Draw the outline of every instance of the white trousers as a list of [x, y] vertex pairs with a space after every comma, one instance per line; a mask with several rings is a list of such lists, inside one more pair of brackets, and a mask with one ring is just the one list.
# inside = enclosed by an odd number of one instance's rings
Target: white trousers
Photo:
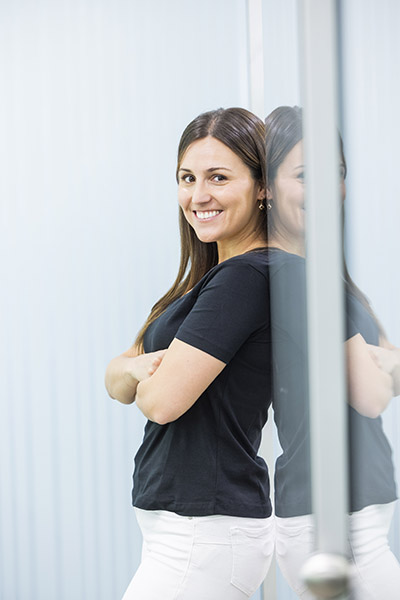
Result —
[[268, 572], [274, 551], [273, 517], [261, 519], [224, 516], [184, 517], [165, 511], [149, 511], [134, 509], [143, 535], [142, 561], [128, 588], [123, 596], [123, 600], [244, 600], [252, 595], [260, 585]]
[[[369, 506], [361, 510], [350, 514], [348, 518], [349, 532], [348, 544], [350, 557], [352, 562], [352, 600], [400, 600], [400, 565], [391, 551], [388, 544], [388, 533], [395, 506], [395, 502], [387, 504]], [[304, 562], [314, 552], [314, 525], [312, 515], [290, 518], [282, 518], [276, 517], [276, 554], [278, 563], [282, 573], [292, 588], [302, 600], [314, 600], [314, 596], [308, 591], [300, 579], [299, 572]]]

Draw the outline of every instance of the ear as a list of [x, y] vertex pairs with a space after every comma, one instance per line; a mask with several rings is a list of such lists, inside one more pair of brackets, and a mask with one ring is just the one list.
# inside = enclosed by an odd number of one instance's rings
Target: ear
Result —
[[272, 200], [273, 199], [273, 195], [270, 187], [267, 187], [266, 190], [266, 197], [268, 200]]
[[257, 199], [258, 200], [264, 200], [266, 197], [266, 191], [264, 187], [260, 187], [258, 192]]

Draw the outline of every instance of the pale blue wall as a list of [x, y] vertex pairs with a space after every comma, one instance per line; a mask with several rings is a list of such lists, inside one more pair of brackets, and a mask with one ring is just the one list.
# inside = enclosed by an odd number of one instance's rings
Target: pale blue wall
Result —
[[224, 0], [185, 1], [67, 0], [19, 1], [0, 4], [0, 136], [1, 178], [1, 313], [0, 526], [0, 597], [5, 600], [107, 600], [120, 598], [139, 560], [140, 540], [130, 504], [132, 458], [142, 437], [143, 420], [136, 408], [121, 406], [107, 398], [103, 383], [104, 370], [109, 359], [129, 346], [152, 304], [175, 277], [178, 253], [176, 193], [174, 175], [177, 142], [184, 125], [201, 111], [222, 106], [247, 105], [246, 13], [244, 0], [229, 1], [229, 11]]
[[[135, 407], [123, 407], [107, 398], [103, 384], [104, 368], [110, 358], [129, 346], [150, 307], [175, 276], [178, 253], [176, 194], [174, 176], [176, 146], [181, 130], [199, 112], [219, 106], [248, 105], [247, 52], [245, 0], [170, 1], [86, 0], [45, 0], [35, 3], [20, 0], [0, 5], [0, 248], [1, 392], [0, 449], [0, 598], [6, 600], [118, 600], [139, 560], [140, 538], [130, 505], [132, 458], [141, 440], [144, 421]], [[395, 343], [400, 344], [398, 263], [399, 249], [398, 118], [400, 93], [393, 65], [399, 64], [399, 8], [396, 0], [347, 0], [344, 37], [346, 57], [345, 139], [349, 169], [349, 260], [358, 283], [368, 293]], [[296, 0], [264, 0], [265, 113], [279, 104], [301, 104], [299, 89]], [[400, 454], [398, 406], [389, 409], [386, 420], [398, 465]], [[294, 599], [278, 572], [277, 600]], [[397, 514], [391, 543], [399, 550], [399, 522]]]

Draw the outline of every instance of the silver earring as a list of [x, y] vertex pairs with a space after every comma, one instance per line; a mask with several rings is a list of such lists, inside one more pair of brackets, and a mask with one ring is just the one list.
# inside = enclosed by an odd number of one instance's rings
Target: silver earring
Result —
[[272, 209], [272, 205], [270, 201], [267, 203], [267, 209], [270, 210]]
[[258, 206], [259, 210], [261, 210], [261, 211], [265, 209], [263, 208], [265, 208], [263, 203], [262, 200]]

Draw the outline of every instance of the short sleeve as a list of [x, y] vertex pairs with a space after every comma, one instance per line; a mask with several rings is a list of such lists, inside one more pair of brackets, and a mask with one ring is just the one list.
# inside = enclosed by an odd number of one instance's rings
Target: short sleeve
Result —
[[347, 314], [346, 322], [346, 326], [345, 339], [346, 341], [350, 339], [360, 332], [358, 327], [356, 325], [352, 318], [348, 315]]
[[268, 282], [266, 276], [249, 264], [241, 263], [222, 264], [206, 282], [200, 292], [192, 309], [177, 331], [176, 338], [193, 346], [207, 353], [224, 362], [228, 363], [247, 339], [261, 329], [268, 326], [269, 318]]
[[273, 333], [274, 345], [280, 340], [285, 340], [290, 342], [293, 354], [292, 359], [296, 358], [298, 353], [307, 354], [307, 308], [305, 268], [305, 263], [303, 259], [296, 260], [292, 257], [281, 264], [271, 277], [271, 322]]
[[347, 292], [346, 299], [346, 326], [345, 339], [348, 340], [353, 337], [358, 333], [361, 334], [367, 343], [378, 345], [379, 343], [379, 328], [376, 321], [359, 300], [351, 293]]

